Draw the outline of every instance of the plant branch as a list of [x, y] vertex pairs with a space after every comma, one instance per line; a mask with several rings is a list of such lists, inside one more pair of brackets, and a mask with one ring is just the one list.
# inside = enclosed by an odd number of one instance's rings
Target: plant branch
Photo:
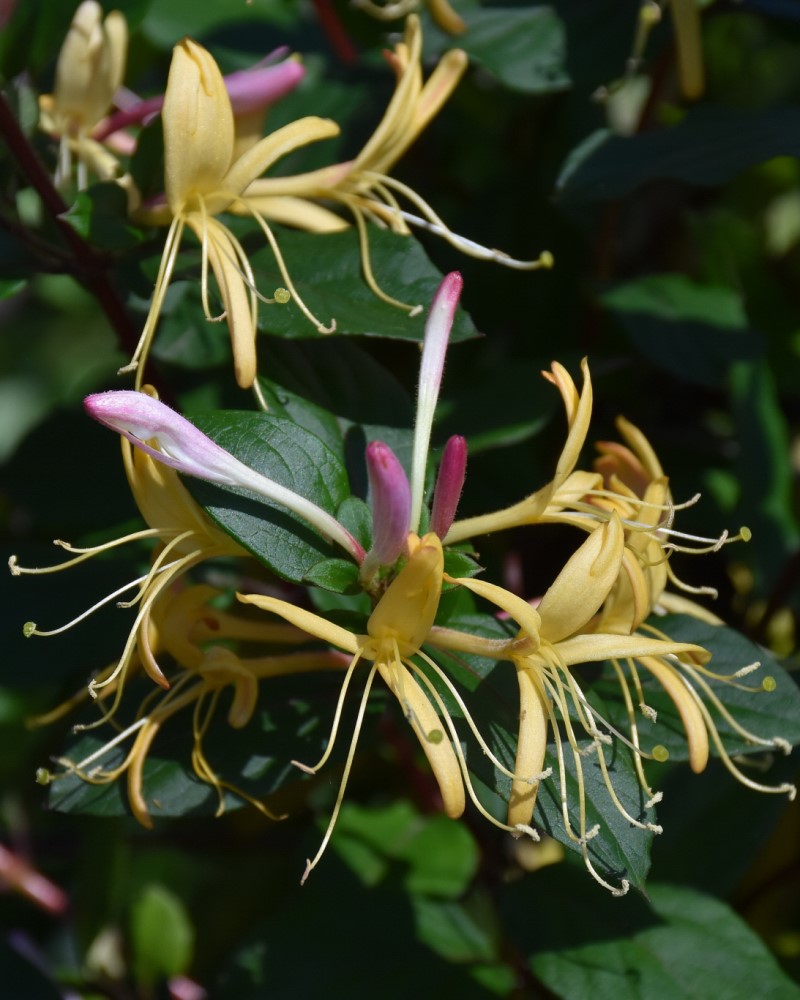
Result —
[[123, 350], [132, 354], [138, 341], [138, 334], [109, 276], [107, 259], [88, 244], [64, 218], [68, 208], [21, 128], [12, 111], [4, 92], [0, 90], [0, 132], [22, 172], [38, 195], [46, 211], [52, 218], [70, 252], [72, 264], [70, 272], [98, 301], [109, 323], [117, 335]]

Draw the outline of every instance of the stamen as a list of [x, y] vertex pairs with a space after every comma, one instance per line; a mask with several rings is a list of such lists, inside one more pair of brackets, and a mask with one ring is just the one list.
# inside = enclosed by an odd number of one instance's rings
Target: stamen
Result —
[[88, 617], [100, 608], [111, 602], [120, 595], [147, 580], [150, 575], [149, 573], [137, 579], [127, 583], [102, 599], [64, 625], [55, 629], [47, 631], [40, 631], [34, 623], [28, 621], [23, 627], [23, 633], [27, 639], [34, 635], [41, 637], [47, 637], [56, 635], [66, 631]]
[[248, 204], [246, 199], [238, 199], [239, 203], [245, 206], [260, 226], [269, 244], [282, 278], [290, 294], [300, 310], [315, 327], [320, 334], [330, 334], [336, 331], [336, 320], [332, 318], [330, 326], [326, 326], [317, 319], [305, 304], [302, 298], [297, 291], [293, 283], [276, 239], [266, 220], [261, 213]]
[[124, 374], [136, 370], [135, 388], [140, 389], [143, 375], [139, 361], [148, 354], [163, 304], [167, 289], [170, 283], [182, 237], [185, 224], [183, 216], [175, 216], [169, 229], [157, 277], [154, 295], [141, 336], [130, 362], [118, 370], [118, 374]]
[[353, 673], [362, 656], [362, 652], [358, 651], [353, 657], [344, 677], [337, 702], [331, 730], [326, 748], [321, 758], [316, 765], [312, 766], [305, 765], [293, 759], [291, 763], [306, 773], [315, 774], [322, 768], [327, 761], [333, 749], [338, 731], [345, 699]]
[[378, 667], [374, 665], [370, 670], [360, 702], [358, 714], [353, 733], [343, 774], [333, 812], [320, 847], [313, 859], [307, 861], [305, 870], [300, 883], [304, 884], [312, 870], [316, 867], [326, 848], [334, 829], [344, 796], [356, 749], [371, 687]]

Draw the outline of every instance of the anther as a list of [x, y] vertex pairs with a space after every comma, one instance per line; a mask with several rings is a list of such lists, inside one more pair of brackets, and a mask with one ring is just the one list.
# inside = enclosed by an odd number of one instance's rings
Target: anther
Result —
[[518, 831], [519, 835], [526, 835], [531, 838], [535, 842], [540, 842], [540, 836], [536, 830], [527, 824], [519, 823], [514, 825], [514, 830]]

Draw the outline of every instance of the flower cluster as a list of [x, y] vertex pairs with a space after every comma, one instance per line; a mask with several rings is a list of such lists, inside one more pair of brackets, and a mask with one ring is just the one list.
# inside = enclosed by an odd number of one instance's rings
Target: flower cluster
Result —
[[[455, 516], [466, 473], [466, 441], [458, 435], [447, 441], [431, 496], [426, 495], [431, 433], [449, 336], [461, 290], [460, 275], [446, 276], [428, 314], [420, 371], [409, 477], [389, 445], [369, 442], [365, 456], [371, 496], [371, 528], [365, 545], [332, 513], [245, 464], [147, 392], [113, 391], [87, 397], [86, 413], [121, 435], [131, 487], [149, 528], [135, 536], [158, 539], [148, 574], [130, 584], [138, 610], [123, 655], [92, 682], [90, 691], [104, 709], [96, 726], [115, 716], [130, 673], [139, 668], [160, 686], [144, 699], [131, 724], [82, 761], [60, 759], [61, 772], [42, 771], [43, 782], [68, 773], [94, 783], [112, 782], [126, 772], [131, 809], [145, 826], [151, 823], [143, 782], [144, 765], [158, 731], [181, 709], [193, 707], [193, 769], [219, 791], [231, 788], [269, 814], [269, 807], [216, 774], [202, 746], [222, 689], [232, 689], [228, 723], [241, 728], [253, 715], [263, 681], [275, 676], [335, 669], [343, 678], [324, 754], [314, 765], [294, 763], [314, 775], [328, 762], [336, 746], [347, 699], [361, 664], [366, 673], [337, 799], [320, 850], [307, 866], [305, 878], [318, 862], [332, 834], [348, 781], [374, 680], [379, 676], [404, 714], [437, 782], [446, 814], [458, 818], [470, 802], [490, 822], [511, 835], [537, 838], [536, 802], [542, 782], [554, 780], [563, 818], [563, 837], [577, 848], [594, 878], [616, 895], [628, 890], [624, 874], [614, 883], [598, 868], [591, 847], [602, 828], [587, 819], [586, 768], [599, 767], [607, 798], [628, 824], [650, 834], [661, 831], [650, 812], [659, 799], [645, 774], [644, 762], [670, 756], [663, 744], [642, 745], [641, 722], [657, 733], [655, 712], [647, 705], [643, 674], [663, 690], [683, 724], [692, 771], [705, 769], [712, 743], [734, 777], [755, 790], [795, 794], [792, 785], [767, 786], [750, 778], [725, 748], [716, 717], [749, 746], [789, 751], [788, 743], [778, 735], [753, 733], [737, 722], [718, 693], [719, 685], [739, 688], [749, 666], [726, 678], [711, 670], [711, 651], [696, 643], [674, 639], [651, 618], [675, 610], [709, 621], [714, 617], [679, 592], [688, 589], [670, 567], [673, 551], [705, 553], [736, 539], [687, 537], [673, 526], [678, 510], [657, 457], [641, 432], [622, 419], [618, 425], [623, 441], [599, 443], [600, 456], [591, 470], [578, 467], [592, 412], [592, 383], [585, 360], [580, 391], [565, 368], [555, 363], [545, 377], [560, 391], [568, 430], [552, 479], [519, 503], [486, 515], [460, 520]], [[179, 473], [247, 494], [288, 512], [343, 554], [371, 608], [362, 627], [349, 627], [313, 610], [285, 588], [247, 592], [243, 570], [238, 601], [267, 615], [263, 620], [215, 607], [216, 590], [188, 579], [191, 570], [212, 557], [249, 558], [240, 541], [221, 530], [190, 497]], [[552, 524], [576, 527], [584, 538], [544, 593], [528, 599], [478, 575], [455, 575], [446, 570], [449, 554], [500, 530]], [[511, 716], [494, 720], [498, 727], [516, 731], [513, 760], [479, 727], [461, 682], [450, 667], [454, 657], [475, 657], [516, 675], [519, 704]], [[500, 817], [483, 800], [475, 784], [466, 739], [473, 739], [508, 788], [506, 814]], [[585, 665], [608, 662], [628, 722], [621, 729], [594, 704]], [[448, 589], [471, 593], [479, 622], [495, 623], [500, 632], [443, 618], [439, 608]], [[642, 797], [637, 811], [616, 784], [612, 756], [629, 751]], [[125, 740], [133, 740], [120, 765], [105, 767], [103, 757]], [[68, 567], [100, 550], [75, 551]], [[775, 688], [768, 676], [751, 694]], [[12, 572], [44, 572], [24, 569], [12, 560]], [[30, 635], [50, 635], [30, 625]]]
[[[795, 795], [790, 783], [764, 784], [748, 774], [745, 751], [791, 749], [782, 734], [752, 731], [725, 702], [728, 692], [754, 700], [778, 687], [772, 675], [749, 687], [744, 681], [758, 663], [717, 670], [714, 645], [675, 630], [670, 615], [683, 615], [714, 630], [722, 622], [693, 599], [713, 592], [685, 583], [672, 567], [674, 554], [704, 555], [751, 536], [746, 528], [706, 539], [680, 531], [675, 521], [698, 497], [676, 503], [664, 468], [644, 433], [622, 417], [616, 422], [619, 440], [599, 442], [596, 461], [582, 465], [593, 414], [593, 389], [588, 360], [581, 361], [580, 385], [558, 361], [542, 374], [565, 410], [566, 432], [549, 479], [517, 502], [487, 513], [458, 518], [459, 503], [467, 482], [467, 438], [453, 434], [439, 452], [431, 446], [445, 360], [464, 283], [456, 271], [444, 277], [427, 311], [412, 427], [397, 432], [406, 450], [368, 436], [359, 455], [362, 489], [349, 464], [301, 422], [269, 411], [257, 364], [259, 302], [294, 302], [316, 334], [333, 333], [337, 318], [321, 321], [302, 298], [282, 253], [275, 223], [321, 236], [356, 227], [364, 280], [373, 294], [413, 317], [423, 305], [398, 301], [381, 288], [370, 261], [370, 230], [376, 225], [407, 237], [419, 226], [469, 255], [524, 271], [553, 265], [549, 253], [523, 262], [454, 234], [421, 196], [391, 175], [396, 165], [447, 102], [468, 67], [465, 52], [452, 49], [424, 78], [422, 28], [409, 3], [360, 3], [382, 19], [408, 15], [402, 37], [386, 55], [396, 83], [383, 117], [355, 157], [301, 173], [272, 173], [287, 155], [340, 134], [338, 123], [311, 114], [262, 135], [265, 109], [303, 81], [303, 65], [283, 52], [267, 64], [224, 77], [211, 52], [188, 37], [174, 47], [165, 94], [142, 100], [122, 89], [128, 33], [123, 16], [88, 0], [79, 6], [58, 60], [53, 94], [41, 98], [41, 129], [59, 141], [57, 184], [85, 186], [89, 174], [125, 185], [136, 222], [168, 229], [152, 299], [129, 370], [136, 370], [134, 389], [94, 393], [85, 399], [86, 414], [119, 435], [127, 480], [146, 527], [105, 544], [82, 548], [56, 541], [71, 557], [55, 567], [26, 567], [13, 555], [8, 563], [14, 576], [62, 571], [129, 542], [150, 542], [144, 571], [59, 629], [23, 626], [28, 637], [54, 636], [114, 601], [134, 614], [120, 655], [94, 675], [87, 689], [38, 721], [49, 722], [85, 702], [86, 718], [75, 729], [115, 733], [87, 754], [64, 756], [37, 776], [45, 785], [68, 777], [99, 786], [125, 778], [131, 811], [143, 826], [153, 825], [147, 770], [158, 736], [178, 713], [190, 713], [192, 774], [216, 791], [220, 813], [230, 792], [274, 818], [278, 810], [214, 768], [205, 739], [222, 703], [232, 730], [252, 724], [260, 698], [269, 703], [277, 679], [333, 672], [341, 681], [321, 758], [310, 764], [288, 759], [293, 774], [316, 774], [334, 758], [355, 690], [354, 721], [327, 830], [302, 879], [318, 864], [335, 829], [376, 683], [404, 717], [435, 780], [445, 813], [455, 819], [471, 806], [504, 834], [535, 839], [555, 825], [542, 800], [556, 801], [557, 836], [576, 850], [594, 879], [617, 896], [631, 883], [596, 851], [609, 813], [644, 837], [661, 832], [653, 809], [660, 799], [644, 766], [666, 761], [676, 740], [650, 702], [656, 700], [674, 714], [691, 771], [702, 772], [714, 752], [736, 780], [754, 790]], [[200, 245], [200, 294], [204, 316], [228, 324], [237, 386], [254, 389], [261, 413], [229, 413], [206, 432], [163, 402], [143, 380], [146, 363], [187, 229]], [[575, 542], [542, 594], [494, 581], [476, 561], [487, 536], [506, 531], [540, 532], [559, 525]], [[122, 163], [136, 149], [138, 127], [160, 114], [163, 127], [164, 192], [142, 201]], [[265, 301], [243, 234], [249, 222], [270, 248], [284, 285]], [[430, 0], [431, 13], [453, 34], [465, 26], [446, 0]], [[485, 699], [481, 688], [508, 676], [512, 699]], [[303, 443], [290, 457], [272, 444], [280, 436]], [[593, 683], [601, 675], [616, 704], [600, 699]], [[213, 310], [213, 285], [223, 302], [220, 316]]]

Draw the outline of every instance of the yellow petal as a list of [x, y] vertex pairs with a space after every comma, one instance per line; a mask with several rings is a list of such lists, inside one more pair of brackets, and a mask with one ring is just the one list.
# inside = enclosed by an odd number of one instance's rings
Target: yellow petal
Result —
[[566, 666], [599, 661], [612, 658], [638, 658], [644, 656], [662, 656], [688, 654], [700, 662], [707, 662], [710, 658], [710, 653], [702, 647], [689, 643], [684, 643], [655, 639], [637, 635], [588, 634], [558, 642], [558, 659]]
[[515, 773], [521, 776], [513, 781], [509, 800], [507, 820], [509, 826], [530, 825], [534, 810], [539, 784], [538, 780], [527, 780], [542, 773], [546, 748], [548, 721], [544, 695], [533, 672], [518, 666], [517, 673], [520, 695], [520, 722], [515, 767]]
[[[256, 330], [253, 317], [254, 307], [253, 293], [246, 283], [237, 262], [237, 250], [227, 229], [214, 218], [209, 217], [204, 220], [208, 259], [219, 288], [231, 337], [236, 382], [242, 388], [251, 388], [256, 376]], [[191, 214], [186, 221], [202, 242], [203, 238], [203, 221]]]
[[370, 636], [379, 642], [392, 638], [396, 640], [402, 656], [413, 655], [426, 640], [435, 619], [441, 593], [443, 574], [443, 555], [441, 541], [434, 533], [424, 536], [404, 567], [382, 596], [369, 619], [367, 629]]
[[542, 599], [538, 607], [541, 623], [541, 636], [554, 644], [580, 630], [593, 616], [605, 600], [617, 579], [620, 570], [624, 548], [624, 533], [618, 517], [615, 513], [609, 521], [595, 529], [568, 561]]
[[238, 600], [246, 604], [252, 604], [264, 610], [275, 614], [313, 636], [354, 654], [359, 651], [360, 643], [356, 635], [328, 621], [320, 616], [282, 600], [263, 595], [253, 594], [249, 595], [237, 594]]
[[686, 734], [689, 751], [689, 760], [691, 768], [695, 773], [701, 773], [707, 765], [709, 754], [708, 733], [704, 718], [686, 683], [675, 669], [663, 661], [650, 657], [640, 657], [639, 662], [654, 676], [673, 702], [680, 715]]
[[[453, 819], [461, 816], [465, 807], [465, 794], [462, 775], [458, 760], [442, 721], [417, 681], [406, 667], [398, 663], [389, 664], [379, 661], [375, 664], [387, 685], [400, 703], [422, 747], [439, 786], [446, 814]], [[402, 678], [399, 677], [398, 671], [402, 671]]]
[[447, 0], [428, 0], [428, 7], [432, 17], [438, 26], [450, 34], [457, 35], [466, 31], [467, 26], [464, 21], [453, 8]]
[[349, 222], [329, 209], [299, 197], [285, 196], [251, 198], [248, 192], [247, 203], [257, 212], [270, 220], [312, 233], [327, 233], [340, 232], [350, 228]]
[[[339, 134], [339, 127], [334, 121], [313, 116], [309, 116], [293, 122], [279, 129], [262, 139], [248, 150], [232, 164], [219, 188], [232, 198], [240, 194], [255, 180], [277, 161], [294, 150], [310, 143], [333, 137]], [[216, 207], [213, 203], [209, 203], [209, 210], [215, 213], [226, 206]]]
[[455, 578], [445, 577], [448, 581], [462, 586], [485, 599], [507, 613], [523, 631], [528, 639], [538, 648], [541, 623], [539, 614], [526, 601], [507, 590], [494, 584], [482, 580], [470, 578]]
[[85, 0], [77, 9], [59, 54], [55, 75], [54, 94], [56, 109], [61, 115], [74, 117], [87, 125], [88, 96], [101, 59], [104, 41], [102, 25], [102, 8], [93, 0]]
[[187, 37], [174, 48], [162, 113], [165, 157], [165, 189], [168, 203], [173, 214], [180, 214], [192, 196], [209, 194], [216, 191], [230, 166], [234, 147], [234, 116], [221, 72], [209, 52]]

